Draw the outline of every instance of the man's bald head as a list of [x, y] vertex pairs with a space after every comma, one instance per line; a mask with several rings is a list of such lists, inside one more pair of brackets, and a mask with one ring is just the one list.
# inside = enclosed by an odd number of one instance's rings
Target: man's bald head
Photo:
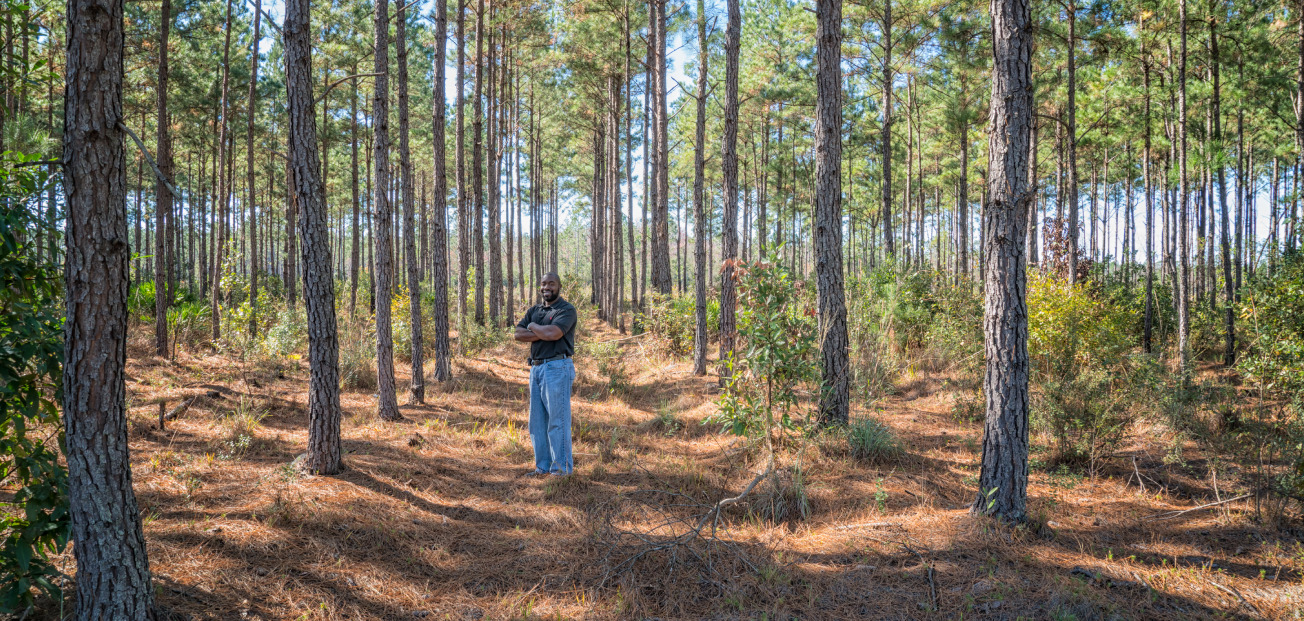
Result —
[[560, 297], [561, 285], [561, 279], [557, 274], [550, 272], [544, 275], [540, 284], [540, 293], [546, 304], [550, 305]]

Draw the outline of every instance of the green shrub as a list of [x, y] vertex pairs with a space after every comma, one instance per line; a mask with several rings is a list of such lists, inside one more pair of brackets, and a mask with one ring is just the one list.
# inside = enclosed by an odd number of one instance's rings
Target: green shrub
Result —
[[208, 336], [211, 330], [211, 308], [207, 303], [196, 301], [185, 301], [168, 307], [168, 318], [169, 330], [175, 339], [180, 342], [192, 343]]
[[265, 333], [262, 340], [262, 349], [264, 354], [271, 356], [285, 357], [302, 350], [306, 345], [307, 335], [306, 316], [302, 306], [291, 307], [283, 306], [276, 311], [275, 318]]
[[1290, 394], [1304, 394], [1304, 254], [1297, 253], [1286, 257], [1276, 273], [1255, 278], [1245, 290], [1239, 308], [1239, 322], [1248, 341], [1247, 349], [1238, 362], [1238, 370], [1267, 389]]
[[904, 452], [903, 446], [890, 427], [873, 417], [865, 417], [853, 421], [846, 430], [847, 438], [852, 456], [859, 459], [873, 463], [883, 463], [900, 457]]
[[[641, 329], [651, 333], [664, 348], [673, 355], [684, 356], [693, 352], [696, 328], [696, 314], [695, 297], [691, 295], [669, 297], [654, 293], [649, 298], [646, 313], [640, 313], [636, 318], [635, 322]], [[706, 308], [708, 340], [718, 338], [720, 310], [718, 297], [709, 295]]]
[[800, 305], [801, 291], [786, 268], [776, 263], [758, 263], [738, 268], [738, 327], [740, 338], [735, 357], [728, 362], [729, 374], [724, 392], [719, 401], [720, 411], [705, 422], [720, 424], [735, 435], [764, 436], [768, 442], [772, 436], [804, 431], [813, 425], [813, 407], [801, 398], [801, 390], [810, 386], [818, 377], [816, 328], [813, 315]]
[[378, 384], [375, 333], [369, 319], [360, 316], [354, 320], [343, 319], [339, 321], [338, 355], [340, 374], [340, 385], [343, 390], [375, 390]]
[[129, 314], [143, 321], [154, 316], [156, 308], [156, 303], [154, 282], [150, 280], [134, 284], [129, 292], [128, 303]]
[[1129, 355], [1135, 341], [1132, 335], [1133, 316], [1126, 308], [1101, 294], [1101, 290], [1086, 283], [1073, 285], [1056, 277], [1033, 272], [1028, 279], [1029, 355], [1031, 365], [1032, 403], [1031, 414], [1033, 429], [1051, 438], [1051, 462], [1059, 464], [1072, 463], [1085, 465], [1094, 474], [1102, 460], [1112, 455], [1125, 439], [1137, 411], [1132, 406], [1140, 390], [1146, 387], [1137, 371], [1153, 360], [1148, 357], [1133, 358]]
[[58, 405], [61, 398], [63, 343], [63, 280], [55, 263], [37, 259], [33, 232], [43, 227], [45, 235], [58, 239], [59, 229], [40, 214], [39, 196], [49, 180], [43, 167], [12, 168], [13, 163], [43, 159], [7, 151], [0, 169], [0, 479], [8, 497], [0, 502], [0, 615], [17, 614], [32, 604], [34, 588], [59, 601], [60, 589], [51, 580], [60, 573], [51, 559], [65, 548], [68, 540], [67, 473], [58, 456], [64, 435]]

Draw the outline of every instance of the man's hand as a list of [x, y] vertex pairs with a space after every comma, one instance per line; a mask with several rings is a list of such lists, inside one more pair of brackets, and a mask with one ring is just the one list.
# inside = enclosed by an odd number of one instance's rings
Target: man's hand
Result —
[[[533, 342], [541, 340], [537, 334], [528, 328], [522, 328], [519, 327], [515, 328], [514, 337], [517, 342]], [[535, 324], [531, 324], [532, 327]]]
[[[564, 333], [560, 328], [554, 325], [540, 325], [536, 323], [530, 323], [527, 328], [535, 337], [532, 341], [538, 340], [545, 341], [556, 341], [562, 338]], [[518, 336], [517, 340], [521, 340]]]

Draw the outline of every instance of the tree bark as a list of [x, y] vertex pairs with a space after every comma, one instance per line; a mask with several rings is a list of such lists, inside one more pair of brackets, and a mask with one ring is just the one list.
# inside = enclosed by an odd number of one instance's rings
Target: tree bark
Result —
[[306, 470], [317, 475], [332, 475], [341, 471], [340, 411], [338, 353], [334, 284], [326, 208], [318, 161], [312, 79], [310, 16], [310, 0], [286, 0], [286, 16], [283, 28], [286, 62], [286, 83], [290, 138], [289, 153], [293, 168], [296, 200], [299, 206], [299, 229], [304, 277], [304, 297], [308, 327], [310, 376], [308, 398], [309, 424], [308, 450], [303, 464]]
[[171, 0], [163, 0], [161, 7], [159, 44], [157, 103], [158, 118], [156, 156], [160, 177], [156, 177], [155, 190], [156, 203], [155, 216], [156, 223], [155, 240], [155, 260], [158, 267], [154, 275], [155, 287], [155, 354], [163, 356], [168, 354], [168, 336], [167, 313], [172, 298], [173, 263], [169, 260], [170, 238], [169, 226], [173, 213], [174, 197], [169, 188], [169, 183], [173, 176], [173, 160], [169, 130], [170, 124], [168, 112], [168, 42], [171, 25]]
[[63, 137], [64, 193], [66, 200], [66, 230], [63, 410], [66, 435], [70, 529], [77, 566], [75, 619], [154, 619], [151, 580], [141, 520], [132, 485], [125, 404], [128, 277], [130, 250], [126, 220], [126, 184], [123, 133], [121, 129], [124, 28], [122, 0], [70, 0], [66, 14], [67, 49]]
[[707, 273], [705, 244], [707, 238], [704, 177], [705, 124], [708, 71], [708, 46], [704, 0], [697, 0], [697, 13], [696, 17], [699, 48], [696, 106], [693, 197], [694, 211], [695, 304], [694, 375], [705, 375], [708, 341], [708, 333], [706, 315], [706, 287]]
[[1076, 119], [1076, 19], [1077, 6], [1076, 2], [1070, 2], [1068, 8], [1068, 25], [1069, 29], [1067, 63], [1067, 106], [1065, 112], [1065, 147], [1067, 151], [1068, 169], [1068, 186], [1067, 190], [1068, 214], [1068, 253], [1067, 261], [1069, 282], [1074, 284], [1078, 281], [1077, 267], [1079, 247], [1078, 243], [1079, 233], [1077, 146]]
[[880, 145], [883, 165], [881, 191], [884, 244], [885, 251], [888, 257], [895, 257], [894, 229], [892, 215], [892, 165], [891, 140], [893, 79], [892, 60], [892, 0], [884, 0], [883, 22], [881, 26], [882, 38], [881, 44], [884, 52], [882, 69], [883, 79], [883, 121], [881, 126]]
[[421, 265], [417, 260], [416, 252], [413, 172], [409, 141], [409, 91], [408, 56], [406, 36], [407, 8], [405, 4], [398, 9], [395, 21], [396, 35], [395, 41], [398, 69], [399, 145], [400, 169], [403, 211], [404, 252], [408, 278], [411, 361], [410, 401], [416, 404], [424, 404], [425, 394], [421, 294]]
[[[1225, 338], [1223, 363], [1227, 367], [1232, 367], [1235, 362], [1234, 298], [1235, 294], [1234, 286], [1230, 240], [1230, 222], [1227, 195], [1226, 170], [1221, 158], [1217, 158], [1216, 172], [1220, 213], [1220, 237], [1224, 300], [1224, 324]], [[1217, 30], [1217, 17], [1213, 13], [1218, 4], [1211, 0], [1208, 19], [1210, 40], [1212, 83], [1213, 94], [1211, 111], [1213, 131], [1211, 135], [1215, 156], [1224, 153], [1222, 137], [1220, 59]]]
[[1026, 212], [1034, 194], [1027, 181], [1033, 116], [1031, 62], [1033, 38], [1029, 0], [991, 0], [994, 57], [989, 119], [989, 161], [986, 188], [988, 200], [984, 249], [986, 255], [984, 281], [985, 302], [984, 321], [986, 372], [983, 385], [986, 409], [978, 495], [972, 507], [973, 514], [998, 516], [1011, 521], [1026, 520], [1026, 492], [1028, 473], [1028, 376], [1029, 372], [1025, 258]]
[[455, 141], [456, 155], [456, 173], [458, 222], [458, 284], [459, 340], [466, 334], [466, 319], [467, 311], [466, 302], [468, 291], [468, 271], [470, 263], [469, 244], [469, 229], [470, 219], [468, 209], [465, 163], [464, 137], [465, 131], [464, 115], [465, 99], [465, 16], [466, 10], [464, 0], [458, 0], [456, 27], [457, 48], [456, 85], [457, 90], [455, 111], [456, 131]]
[[1143, 349], [1148, 353], [1153, 352], [1154, 294], [1154, 201], [1152, 177], [1150, 169], [1152, 156], [1151, 149], [1151, 110], [1150, 65], [1143, 41], [1141, 51], [1143, 66], [1144, 114], [1142, 171], [1146, 205], [1146, 281], [1143, 338]]
[[652, 271], [652, 286], [662, 295], [670, 295], [672, 286], [672, 274], [670, 268], [669, 241], [669, 155], [666, 58], [667, 32], [666, 0], [650, 0], [653, 11], [650, 43], [653, 47], [653, 105], [655, 112], [656, 153], [654, 157], [656, 186], [653, 196], [655, 200], [653, 208]]
[[251, 66], [248, 86], [246, 148], [247, 195], [246, 200], [249, 206], [249, 228], [251, 233], [250, 280], [250, 314], [248, 326], [250, 337], [259, 334], [257, 323], [258, 273], [261, 260], [259, 253], [257, 218], [255, 177], [253, 152], [255, 117], [256, 110], [260, 31], [262, 14], [261, 7], [261, 0], [254, 0], [255, 5], [254, 12], [253, 37], [251, 41]]
[[227, 171], [226, 162], [230, 159], [229, 126], [229, 79], [230, 73], [229, 54], [231, 33], [232, 1], [227, 0], [224, 27], [224, 39], [220, 104], [220, 125], [217, 138], [219, 143], [218, 158], [215, 168], [218, 184], [217, 204], [213, 207], [218, 226], [214, 241], [214, 259], [212, 269], [212, 290], [210, 311], [212, 324], [212, 340], [217, 341], [220, 337], [220, 313], [221, 283], [227, 233], [227, 213], [229, 209], [230, 177]]
[[394, 372], [391, 310], [392, 304], [392, 281], [394, 276], [393, 243], [394, 226], [392, 205], [390, 201], [388, 57], [388, 0], [377, 0], [375, 7], [374, 67], [373, 128], [374, 139], [373, 154], [375, 169], [374, 201], [375, 207], [375, 264], [376, 294], [375, 309], [377, 346], [378, 414], [382, 420], [391, 421], [401, 420], [403, 416], [398, 412]]
[[[349, 314], [351, 319], [356, 316], [356, 306], [358, 282], [358, 273], [360, 266], [360, 211], [358, 149], [359, 138], [358, 127], [358, 82], [355, 78], [351, 83], [352, 92], [350, 97], [351, 189], [352, 207], [350, 263], [350, 289]], [[357, 66], [355, 62], [351, 69], [352, 76], [357, 74]]]
[[1189, 325], [1190, 291], [1189, 274], [1190, 270], [1189, 225], [1187, 118], [1187, 96], [1186, 81], [1187, 45], [1186, 0], [1179, 0], [1179, 27], [1180, 35], [1178, 125], [1177, 130], [1179, 137], [1179, 167], [1178, 198], [1175, 205], [1178, 211], [1177, 246], [1179, 268], [1178, 279], [1178, 317], [1180, 374], [1184, 385], [1189, 381], [1190, 369]]
[[[435, 215], [432, 225], [432, 282], [434, 297], [434, 353], [435, 367], [433, 376], [436, 382], [446, 382], [452, 379], [449, 342], [448, 262], [446, 225], [447, 221], [447, 184], [445, 128], [446, 112], [445, 74], [447, 31], [447, 0], [437, 0], [435, 20], [435, 55], [432, 130], [434, 181], [433, 198], [433, 211]], [[459, 81], [459, 100], [461, 90]]]
[[737, 141], [739, 108], [738, 95], [738, 79], [741, 27], [741, 12], [738, 0], [728, 0], [725, 52], [726, 58], [726, 72], [723, 141], [721, 158], [723, 178], [722, 253], [723, 264], [720, 280], [720, 361], [723, 375], [732, 375], [729, 364], [734, 352], [736, 323], [735, 315], [736, 293], [733, 275], [738, 252], [737, 227], [738, 169]]
[[848, 342], [842, 259], [842, 199], [841, 176], [842, 85], [841, 80], [842, 0], [816, 0], [816, 37], [817, 91], [814, 134], [815, 169], [814, 226], [819, 318], [819, 341], [822, 363], [822, 375], [819, 417], [822, 425], [844, 425], [848, 422], [849, 402]]
[[474, 196], [474, 201], [471, 225], [473, 237], [474, 251], [475, 320], [478, 325], [484, 325], [485, 317], [484, 230], [483, 218], [485, 209], [483, 143], [484, 139], [484, 113], [483, 109], [485, 61], [484, 48], [485, 24], [486, 18], [484, 0], [479, 0], [476, 23], [476, 68], [474, 92], [473, 115], [472, 183]]

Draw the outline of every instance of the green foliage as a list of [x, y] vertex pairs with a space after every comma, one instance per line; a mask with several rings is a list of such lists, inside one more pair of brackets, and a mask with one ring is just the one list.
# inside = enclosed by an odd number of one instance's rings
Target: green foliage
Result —
[[301, 306], [294, 307], [282, 306], [276, 310], [275, 316], [270, 326], [265, 332], [261, 342], [261, 347], [264, 354], [271, 356], [286, 357], [302, 350], [306, 345], [307, 328], [305, 312]]
[[131, 288], [128, 298], [128, 307], [130, 315], [142, 321], [153, 317], [156, 309], [155, 287], [152, 279], [134, 284]]
[[[654, 293], [650, 295], [646, 313], [640, 313], [636, 319], [636, 324], [654, 336], [664, 349], [673, 355], [684, 356], [689, 354], [693, 351], [696, 327], [696, 315], [695, 298], [690, 295], [670, 297]], [[708, 341], [718, 337], [720, 309], [718, 296], [708, 296], [706, 309]]]
[[374, 326], [370, 323], [370, 319], [360, 316], [353, 320], [342, 319], [338, 324], [339, 333], [338, 344], [338, 357], [340, 373], [339, 379], [341, 389], [352, 390], [375, 390], [378, 384], [376, 344]]
[[760, 262], [736, 269], [739, 298], [738, 330], [740, 338], [735, 357], [728, 362], [730, 376], [719, 402], [720, 411], [706, 421], [719, 424], [736, 435], [759, 436], [803, 431], [810, 425], [814, 410], [808, 403], [803, 403], [800, 392], [818, 379], [816, 329], [813, 312], [797, 303], [802, 293], [787, 269], [776, 263]]
[[8, 151], [0, 168], [0, 490], [11, 498], [0, 504], [0, 613], [21, 611], [33, 602], [33, 587], [57, 599], [60, 590], [50, 580], [58, 571], [49, 559], [63, 549], [68, 541], [67, 472], [58, 460], [63, 434], [58, 407], [61, 391], [63, 347], [62, 279], [56, 265], [47, 256], [38, 261], [33, 232], [42, 229], [45, 236], [59, 236], [59, 230], [39, 216], [39, 193], [49, 180], [39, 167], [12, 169], [14, 163], [39, 159]]
[[1254, 279], [1243, 294], [1239, 309], [1240, 323], [1249, 341], [1248, 349], [1240, 358], [1237, 369], [1269, 390], [1277, 390], [1290, 394], [1304, 394], [1304, 253], [1287, 256], [1277, 273]]
[[1084, 463], [1094, 474], [1101, 460], [1113, 454], [1125, 438], [1136, 412], [1132, 406], [1140, 390], [1149, 384], [1138, 380], [1146, 376], [1137, 372], [1154, 362], [1147, 356], [1128, 356], [1136, 341], [1132, 334], [1133, 314], [1086, 283], [1073, 285], [1057, 277], [1035, 272], [1028, 278], [1029, 356], [1032, 366], [1030, 377], [1033, 386], [1031, 419], [1034, 429], [1049, 436], [1052, 444], [1051, 463]]
[[905, 451], [892, 429], [875, 417], [866, 417], [853, 421], [847, 428], [846, 433], [852, 455], [858, 459], [873, 463], [883, 463], [900, 457]]

